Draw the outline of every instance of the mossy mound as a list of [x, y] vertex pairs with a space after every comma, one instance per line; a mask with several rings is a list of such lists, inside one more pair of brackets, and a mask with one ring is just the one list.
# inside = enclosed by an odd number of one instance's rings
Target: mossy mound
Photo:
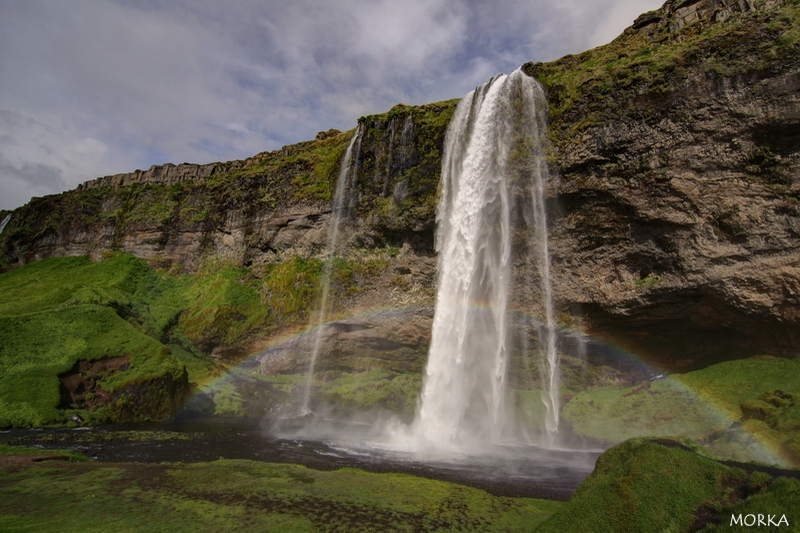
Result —
[[707, 457], [691, 441], [632, 439], [612, 448], [598, 458], [594, 472], [581, 484], [571, 500], [536, 531], [583, 532], [698, 531], [729, 530], [732, 515], [747, 514], [777, 515], [776, 522], [783, 514], [790, 525], [798, 524], [800, 517], [796, 504], [800, 491], [798, 472], [788, 472], [793, 478], [780, 477], [780, 472], [769, 473], [754, 465], [744, 465], [750, 472], [720, 463]]
[[[49, 258], [0, 275], [0, 292], [5, 296], [0, 303], [0, 427], [25, 427], [67, 422], [71, 416], [92, 423], [112, 421], [159, 420], [170, 418], [188, 395], [190, 382], [201, 386], [215, 380], [251, 348], [251, 344], [281, 329], [306, 324], [317, 303], [324, 261], [293, 256], [282, 261], [251, 267], [236, 267], [221, 260], [207, 259], [195, 275], [155, 270], [146, 261], [123, 253], [107, 253], [105, 259], [94, 263], [85, 257]], [[287, 397], [258, 378], [238, 372], [228, 380], [219, 381], [205, 393], [215, 403], [209, 414], [264, 414]], [[352, 296], [352, 292], [386, 268], [390, 255], [373, 254], [332, 259], [329, 301], [337, 309]], [[385, 400], [399, 408], [407, 399]], [[353, 403], [337, 393], [329, 398]], [[252, 394], [253, 401], [243, 398], [243, 393]]]
[[[122, 255], [94, 264], [81, 257], [48, 260], [0, 275], [0, 290], [4, 295], [0, 308], [0, 426], [29, 426], [64, 422], [72, 415], [91, 421], [164, 419], [170, 416], [169, 407], [175, 407], [190, 391], [185, 365], [186, 351], [177, 356], [171, 348], [160, 340], [179, 309], [167, 298], [160, 297], [168, 287], [143, 261]], [[112, 360], [116, 363], [95, 368], [91, 362]], [[192, 357], [195, 366], [204, 364]], [[70, 385], [63, 381], [69, 376]]]
[[577, 394], [564, 408], [562, 414], [577, 434], [613, 442], [646, 435], [684, 436], [702, 444], [718, 456], [739, 460], [755, 460], [774, 462], [781, 459], [789, 464], [796, 464], [797, 458], [793, 447], [800, 428], [798, 421], [798, 397], [800, 393], [800, 359], [782, 359], [771, 357], [760, 357], [711, 365], [704, 369], [630, 387], [596, 387]]

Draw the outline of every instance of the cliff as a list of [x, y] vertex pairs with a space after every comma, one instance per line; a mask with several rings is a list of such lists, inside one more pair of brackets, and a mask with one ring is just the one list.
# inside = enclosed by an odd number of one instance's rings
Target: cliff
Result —
[[554, 180], [552, 242], [558, 298], [566, 308], [579, 309], [590, 329], [678, 369], [763, 351], [795, 356], [800, 349], [797, 324], [800, 287], [800, 55], [797, 2], [742, 2], [706, 0], [667, 2], [660, 10], [644, 15], [611, 44], [552, 63], [524, 66], [547, 86], [553, 120], [551, 127], [558, 178]]
[[[98, 178], [80, 185], [75, 191], [35, 199], [12, 213], [7, 226], [0, 236], [5, 266], [20, 265], [52, 256], [89, 255], [97, 260], [105, 250], [122, 250], [169, 265], [175, 263], [194, 272], [201, 257], [212, 256], [243, 264], [274, 261], [277, 257], [319, 254], [326, 243], [325, 230], [330, 217], [332, 196], [342, 155], [354, 132], [321, 131], [317, 139], [259, 154], [243, 161], [194, 165], [190, 164], [154, 166], [147, 170]], [[399, 105], [386, 114], [360, 118], [358, 128], [362, 132], [356, 161], [358, 190], [354, 191], [361, 245], [373, 246], [412, 244], [417, 248], [430, 252], [435, 214], [435, 195], [443, 136], [456, 101], [414, 107]]]
[[[792, 356], [800, 352], [800, 41], [800, 6], [794, 0], [670, 0], [659, 10], [642, 15], [613, 43], [550, 63], [527, 64], [522, 68], [545, 86], [550, 106], [550, 162], [549, 211], [555, 297], [565, 326], [579, 327], [672, 369], [687, 369], [757, 353]], [[94, 180], [64, 194], [35, 199], [13, 213], [0, 238], [3, 266], [9, 268], [52, 256], [87, 255], [97, 259], [107, 250], [122, 250], [150, 260], [152, 265], [195, 272], [210, 258], [249, 268], [255, 277], [294, 258], [318, 259], [323, 256], [334, 188], [342, 156], [354, 132], [328, 131], [309, 141], [242, 161], [204, 165], [168, 165]], [[435, 277], [433, 238], [442, 142], [456, 100], [423, 106], [397, 106], [385, 114], [359, 118], [360, 141], [354, 159], [355, 184], [343, 253], [357, 273], [353, 286], [337, 288], [337, 310], [388, 307], [415, 309], [408, 338], [391, 338], [402, 355], [397, 361], [375, 357], [376, 338], [388, 337], [380, 318], [343, 318], [325, 338], [343, 355], [355, 344], [341, 346], [347, 338], [366, 345], [364, 358], [335, 356], [321, 367], [383, 367], [401, 371], [420, 371], [428, 339], [419, 333], [430, 323]], [[305, 362], [285, 354], [265, 359], [265, 371], [288, 371]], [[312, 299], [300, 303], [312, 309]]]

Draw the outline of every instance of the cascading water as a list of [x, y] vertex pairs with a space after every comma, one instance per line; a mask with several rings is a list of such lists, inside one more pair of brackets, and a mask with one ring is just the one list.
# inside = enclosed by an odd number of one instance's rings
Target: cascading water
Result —
[[401, 135], [401, 144], [404, 146], [410, 144], [413, 139], [414, 125], [413, 116], [410, 112], [406, 117]]
[[6, 226], [10, 220], [11, 218], [11, 212], [5, 216], [1, 223], [0, 224], [0, 233], [1, 235]]
[[356, 174], [355, 162], [357, 166], [360, 148], [362, 130], [360, 125], [351, 139], [341, 162], [334, 195], [333, 208], [326, 249], [326, 257], [321, 284], [321, 295], [318, 308], [312, 325], [316, 328], [299, 413], [299, 417], [311, 414], [310, 403], [314, 372], [322, 341], [325, 319], [328, 309], [331, 276], [334, 254], [339, 244], [342, 221], [349, 215], [352, 208], [350, 192], [352, 185], [351, 181]]
[[[394, 126], [395, 122], [394, 117], [389, 124], [388, 132], [389, 136], [388, 143], [387, 158], [385, 166], [385, 176], [383, 182], [383, 196], [386, 196], [391, 182], [391, 170], [393, 150], [394, 146], [395, 130]], [[376, 164], [376, 182], [378, 182], [379, 168]]]
[[[546, 138], [545, 99], [538, 82], [518, 70], [507, 76], [501, 75], [467, 95], [459, 104], [446, 134], [442, 173], [441, 194], [437, 215], [438, 291], [428, 363], [417, 417], [400, 440], [411, 440], [399, 446], [425, 452], [470, 451], [517, 439], [522, 435], [509, 402], [508, 374], [513, 348], [513, 339], [527, 336], [513, 331], [511, 290], [520, 269], [515, 263], [516, 247], [526, 247], [538, 269], [539, 302], [528, 302], [528, 312], [535, 309], [545, 316], [538, 333], [541, 350], [542, 399], [546, 409], [544, 445], [554, 445], [558, 432], [558, 399], [559, 377], [544, 197], [545, 181], [548, 174], [543, 146]], [[520, 305], [515, 294], [514, 305]]]

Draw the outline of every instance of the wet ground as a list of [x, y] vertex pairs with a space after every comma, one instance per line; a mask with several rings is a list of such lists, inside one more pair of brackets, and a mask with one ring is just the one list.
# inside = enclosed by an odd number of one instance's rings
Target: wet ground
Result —
[[404, 473], [477, 487], [495, 495], [518, 497], [531, 497], [564, 501], [570, 498], [580, 482], [592, 471], [598, 452], [544, 450], [530, 447], [516, 448], [500, 457], [465, 457], [449, 460], [424, 461], [410, 456], [351, 444], [344, 446], [334, 442], [271, 436], [261, 420], [210, 418], [178, 421], [160, 424], [115, 425], [92, 428], [35, 429], [0, 431], [0, 443], [50, 449], [72, 449], [100, 462], [205, 462], [220, 459], [246, 459], [277, 463], [301, 464], [318, 470], [331, 470], [343, 467], [359, 468], [367, 471]]

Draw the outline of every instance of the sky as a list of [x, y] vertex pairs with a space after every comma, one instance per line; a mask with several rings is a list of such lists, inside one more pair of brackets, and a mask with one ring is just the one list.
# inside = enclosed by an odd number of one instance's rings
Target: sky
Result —
[[387, 111], [396, 103], [419, 104], [460, 97], [500, 72], [508, 73], [528, 61], [548, 61], [610, 42], [641, 13], [660, 7], [662, 0], [523, 0], [291, 0], [0, 0], [0, 209], [14, 209], [33, 197], [61, 192], [93, 178], [167, 163], [202, 163], [240, 159], [311, 138], [324, 129], [352, 129], [360, 116]]

